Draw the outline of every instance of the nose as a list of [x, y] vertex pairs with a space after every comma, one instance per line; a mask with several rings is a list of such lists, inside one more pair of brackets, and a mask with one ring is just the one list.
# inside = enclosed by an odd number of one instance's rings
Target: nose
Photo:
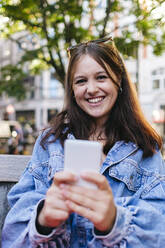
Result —
[[93, 80], [89, 80], [87, 84], [87, 92], [88, 94], [92, 94], [92, 95], [96, 93], [98, 90], [97, 83]]

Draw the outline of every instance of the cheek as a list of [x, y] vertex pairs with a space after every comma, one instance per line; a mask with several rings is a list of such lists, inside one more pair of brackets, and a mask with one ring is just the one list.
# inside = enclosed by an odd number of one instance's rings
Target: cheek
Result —
[[117, 86], [113, 85], [109, 86], [111, 87], [107, 86], [105, 90], [109, 95], [110, 95], [114, 97], [117, 97], [118, 93], [118, 89]]
[[77, 87], [73, 88], [74, 95], [76, 100], [80, 99], [81, 98], [84, 96], [84, 92], [82, 88], [75, 88]]

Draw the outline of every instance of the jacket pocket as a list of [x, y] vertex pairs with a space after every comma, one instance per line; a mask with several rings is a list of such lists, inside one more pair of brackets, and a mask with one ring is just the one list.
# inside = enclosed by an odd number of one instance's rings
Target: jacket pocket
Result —
[[48, 163], [48, 179], [49, 181], [53, 179], [54, 175], [56, 172], [63, 171], [64, 167], [64, 155], [62, 153], [58, 152], [52, 152]]
[[165, 202], [165, 176], [157, 175], [155, 178], [154, 176], [150, 183], [147, 183], [142, 192], [141, 196], [143, 199], [148, 198], [155, 200], [155, 199], [159, 200], [163, 199]]
[[109, 168], [109, 176], [110, 176], [118, 180], [123, 182], [127, 187], [130, 190], [135, 192], [143, 185], [146, 180], [146, 173], [140, 168], [138, 166], [135, 160], [129, 159], [126, 158], [126, 159], [117, 164], [116, 164]]
[[41, 187], [43, 184], [47, 186], [48, 186], [47, 178], [48, 172], [48, 161], [44, 162], [43, 163], [30, 161], [28, 165], [28, 169], [29, 173], [33, 176], [35, 183], [35, 185], [37, 189], [41, 188]]

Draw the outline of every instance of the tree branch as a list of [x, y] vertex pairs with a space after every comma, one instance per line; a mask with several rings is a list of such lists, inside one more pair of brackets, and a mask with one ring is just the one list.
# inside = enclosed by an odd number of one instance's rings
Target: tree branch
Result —
[[[43, 30], [45, 33], [46, 38], [48, 42], [48, 45], [47, 46], [50, 57], [50, 61], [56, 72], [57, 72], [58, 78], [63, 85], [64, 83], [64, 77], [63, 77], [65, 74], [64, 67], [61, 59], [61, 55], [59, 58], [61, 66], [61, 68], [56, 64], [54, 58], [53, 59], [53, 54], [51, 50], [49, 45], [50, 41], [50, 40], [47, 29], [47, 18], [45, 10], [44, 3], [48, 3], [44, 0], [40, 0], [41, 11], [43, 18]], [[59, 52], [57, 53], [58, 55], [59, 57]], [[62, 71], [61, 69], [62, 67]]]
[[107, 0], [107, 5], [105, 13], [106, 11], [106, 15], [103, 22], [104, 23], [103, 28], [103, 30], [101, 34], [101, 37], [104, 37], [106, 33], [105, 34], [106, 27], [108, 23], [109, 16], [111, 9], [111, 1], [109, 0]]

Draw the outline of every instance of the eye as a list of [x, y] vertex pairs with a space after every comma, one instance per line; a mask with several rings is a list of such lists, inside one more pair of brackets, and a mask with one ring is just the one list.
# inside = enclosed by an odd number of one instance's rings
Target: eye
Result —
[[107, 78], [108, 78], [108, 76], [104, 74], [105, 75], [101, 75], [97, 76], [97, 80], [102, 81]]
[[79, 79], [75, 81], [75, 84], [83, 84], [88, 80], [84, 79]]

